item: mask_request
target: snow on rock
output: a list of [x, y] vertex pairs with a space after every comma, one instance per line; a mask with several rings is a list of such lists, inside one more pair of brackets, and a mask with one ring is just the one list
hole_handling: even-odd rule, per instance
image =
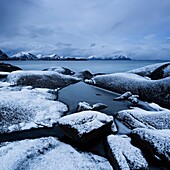
[[116, 92], [120, 93], [124, 93], [128, 91], [129, 91], [134, 94], [139, 95], [141, 100], [147, 101], [150, 102], [154, 102], [164, 107], [170, 108], [170, 77], [158, 80], [149, 80], [144, 77], [131, 73], [115, 73], [113, 74], [103, 75], [97, 76], [93, 78], [92, 79], [91, 83], [97, 86]]
[[44, 169], [53, 170], [55, 169], [60, 170], [87, 170], [91, 169], [96, 170], [112, 170], [112, 168], [108, 161], [104, 158], [100, 156], [95, 155], [91, 153], [79, 152], [69, 145], [61, 142], [55, 138], [51, 137], [47, 137], [49, 138], [43, 138], [31, 140], [25, 140], [17, 142], [11, 142], [1, 143], [0, 151], [0, 155], [1, 169], [6, 170], [18, 169], [31, 170], [40, 170]]
[[157, 76], [157, 79], [162, 78], [163, 78], [167, 77], [166, 73], [164, 76], [164, 69], [166, 70], [167, 67], [169, 67], [170, 63], [168, 62], [164, 63], [159, 63], [146, 66], [139, 68], [138, 68], [127, 72], [137, 74], [141, 76], [144, 76], [151, 77], [151, 80], [153, 76], [154, 77], [156, 78]]
[[42, 91], [36, 89], [32, 90], [29, 90], [25, 88], [26, 89], [19, 89], [19, 91], [12, 91], [7, 89], [5, 90], [0, 91], [0, 124], [1, 128], [0, 129], [0, 133], [5, 133], [13, 131], [19, 131], [25, 129], [29, 129], [33, 127], [38, 127], [38, 125], [51, 126], [61, 117], [63, 113], [67, 111], [67, 106], [62, 103], [58, 101], [52, 101], [55, 97], [53, 94]]
[[84, 111], [76, 113], [66, 116], [63, 117], [58, 120], [58, 123], [61, 128], [66, 135], [74, 140], [75, 140], [79, 142], [89, 142], [90, 140], [94, 139], [100, 135], [104, 135], [108, 133], [111, 129], [111, 126], [113, 122], [113, 118], [112, 116], [108, 116], [105, 114], [100, 112], [94, 111]]
[[89, 103], [85, 102], [80, 102], [78, 103], [77, 112], [78, 112], [86, 110], [92, 110], [99, 111], [103, 109], [107, 108], [107, 105], [106, 105], [102, 103], [98, 103], [94, 104], [91, 106]]
[[71, 70], [67, 68], [63, 67], [49, 67], [51, 68], [47, 68], [42, 71], [52, 71], [56, 72], [67, 75], [73, 75], [76, 73]]
[[131, 136], [132, 138], [140, 148], [148, 154], [149, 154], [149, 157], [153, 157], [158, 156], [164, 163], [165, 164], [169, 167], [170, 167], [170, 129], [162, 130], [155, 130], [140, 128], [136, 128], [138, 129], [134, 129], [131, 133]]
[[17, 72], [12, 72], [12, 73], [8, 75], [7, 80], [11, 85], [23, 85], [28, 86], [30, 85], [34, 87], [47, 88], [55, 89], [57, 88], [64, 87], [70, 84], [76, 83], [76, 82], [80, 81], [79, 79], [68, 75], [59, 74], [59, 73], [52, 71], [15, 71]]
[[138, 103], [138, 100], [139, 96], [138, 95], [134, 95], [129, 91], [127, 92], [126, 92], [113, 100], [128, 100], [133, 103]]
[[160, 129], [170, 129], [170, 110], [154, 111], [148, 111], [138, 108], [132, 108], [134, 109], [124, 110], [117, 113], [116, 118], [123, 122], [125, 125], [132, 129], [137, 128], [143, 128]]
[[168, 65], [163, 71], [163, 76], [164, 78], [170, 76], [170, 65]]
[[131, 144], [131, 139], [128, 137], [124, 135], [123, 136], [113, 135], [109, 135], [107, 138], [107, 151], [108, 157], [113, 168], [122, 170], [141, 169], [148, 169], [148, 164], [144, 157], [143, 156], [141, 150], [135, 147]]
[[108, 107], [107, 106], [107, 105], [102, 103], [95, 103], [97, 104], [93, 104], [92, 108], [94, 109], [92, 110], [100, 111], [98, 110], [102, 110]]
[[87, 80], [92, 78], [93, 76], [94, 75], [87, 70], [84, 70], [86, 71], [82, 71], [77, 73], [76, 72], [74, 76], [83, 80]]
[[0, 78], [5, 78], [11, 73], [7, 72], [4, 72], [0, 71]]
[[86, 102], [80, 102], [78, 103], [77, 112], [78, 112], [86, 110], [92, 110], [93, 109], [91, 105], [90, 107], [90, 104]]

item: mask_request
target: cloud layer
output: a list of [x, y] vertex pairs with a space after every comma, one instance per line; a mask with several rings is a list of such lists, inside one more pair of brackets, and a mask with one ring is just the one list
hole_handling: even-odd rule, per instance
[[160, 1], [162, 0], [121, 0], [94, 0], [47, 0], [0, 0], [0, 21], [1, 25], [0, 30], [0, 48], [6, 52], [12, 54], [18, 51], [28, 51], [35, 54], [42, 53], [42, 54], [57, 53], [61, 55], [73, 56], [104, 55], [125, 54], [134, 59], [170, 59], [170, 1], [168, 0]]

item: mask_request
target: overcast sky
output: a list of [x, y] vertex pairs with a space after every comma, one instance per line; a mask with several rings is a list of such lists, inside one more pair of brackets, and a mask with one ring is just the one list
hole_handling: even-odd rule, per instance
[[0, 49], [9, 54], [12, 54], [21, 51], [27, 51], [36, 54], [40, 53], [45, 54], [56, 53], [60, 55], [75, 56], [81, 56], [98, 55], [96, 56], [121, 54], [126, 55], [134, 59], [170, 59], [170, 0], [0, 0]]

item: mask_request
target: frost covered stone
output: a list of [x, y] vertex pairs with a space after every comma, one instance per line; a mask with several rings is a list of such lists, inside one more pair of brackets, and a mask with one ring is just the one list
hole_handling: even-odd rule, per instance
[[52, 93], [48, 93], [44, 90], [37, 89], [31, 90], [26, 89], [22, 89], [19, 91], [11, 91], [7, 89], [8, 90], [0, 91], [0, 133], [5, 133], [13, 131], [18, 131], [35, 127], [39, 127], [39, 125], [50, 126], [54, 123], [61, 117], [63, 113], [67, 111], [67, 107], [63, 103], [56, 101], [52, 101], [55, 97]]
[[56, 72], [67, 75], [73, 75], [76, 73], [71, 70], [67, 68], [63, 67], [49, 67], [51, 68], [47, 68], [42, 71], [52, 71]]
[[170, 71], [169, 69], [170, 63], [168, 62], [169, 63], [165, 62], [167, 63], [159, 63], [146, 66], [139, 68], [129, 71], [127, 72], [137, 74], [144, 77], [146, 76], [151, 78], [152, 79], [159, 79], [164, 78], [169, 76], [168, 71]]
[[100, 112], [94, 111], [83, 111], [81, 112], [76, 113], [60, 118], [58, 122], [58, 123], [61, 128], [66, 135], [74, 140], [78, 141], [79, 142], [87, 142], [93, 139], [94, 139], [100, 135], [104, 135], [106, 134], [111, 130], [111, 126], [113, 121], [113, 117], [112, 116], [108, 116], [105, 114]]
[[106, 105], [102, 103], [95, 103], [97, 104], [93, 104], [92, 108], [94, 108], [92, 109], [98, 111], [101, 110], [107, 108], [107, 105]]
[[142, 128], [159, 129], [170, 129], [170, 110], [154, 111], [148, 111], [138, 108], [132, 108], [134, 109], [124, 110], [117, 113], [116, 118], [123, 122], [125, 125], [132, 129], [137, 128]]
[[164, 107], [170, 108], [170, 77], [158, 80], [148, 80], [147, 78], [131, 73], [112, 73], [114, 74], [103, 75], [97, 76], [93, 78], [92, 79], [90, 82], [95, 85], [115, 92], [122, 93], [129, 91], [134, 94], [139, 95], [140, 99], [146, 101], [150, 102], [154, 102]]
[[143, 156], [141, 150], [135, 147], [131, 144], [131, 139], [128, 137], [124, 135], [123, 136], [113, 135], [109, 135], [107, 138], [107, 152], [110, 162], [114, 169], [127, 170], [135, 169], [133, 170], [140, 169], [148, 169], [148, 164], [144, 157]]
[[37, 87], [44, 88], [49, 88], [54, 89], [67, 86], [70, 84], [76, 83], [76, 82], [80, 81], [79, 79], [68, 75], [59, 74], [59, 73], [52, 71], [15, 71], [8, 75], [7, 80], [11, 85], [20, 85]]
[[92, 110], [92, 106], [90, 106], [90, 104], [86, 102], [79, 102], [78, 105], [77, 110], [78, 112], [86, 110]]
[[131, 136], [134, 141], [135, 141], [137, 145], [141, 147], [141, 149], [151, 156], [154, 157], [156, 156], [160, 158], [164, 163], [166, 165], [169, 167], [170, 167], [170, 129], [162, 130], [155, 130], [140, 128], [136, 128], [138, 129], [134, 129], [131, 133]]
[[17, 142], [11, 142], [1, 143], [0, 148], [0, 160], [1, 164], [0, 169], [5, 170], [21, 169], [28, 170], [64, 170], [112, 170], [112, 168], [108, 161], [104, 158], [100, 156], [95, 155], [91, 153], [79, 152], [69, 145], [61, 142], [55, 138], [51, 137], [47, 137], [49, 138], [43, 138], [31, 140], [25, 140]]

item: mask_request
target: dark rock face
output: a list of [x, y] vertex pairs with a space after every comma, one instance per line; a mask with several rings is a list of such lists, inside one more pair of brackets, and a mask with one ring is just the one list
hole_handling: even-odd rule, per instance
[[56, 72], [67, 75], [73, 75], [76, 73], [71, 70], [67, 68], [63, 67], [50, 67], [52, 68], [47, 68], [42, 71], [52, 71]]
[[16, 66], [10, 65], [12, 64], [0, 63], [0, 71], [6, 72], [10, 72], [19, 70], [23, 70], [22, 69]]
[[158, 80], [149, 80], [143, 77], [139, 76], [135, 74], [129, 73], [114, 73], [116, 74], [112, 74], [100, 76], [93, 77], [91, 82], [94, 82], [94, 85], [110, 90], [116, 92], [120, 93], [124, 93], [128, 91], [130, 91], [135, 94], [139, 95], [139, 98], [144, 101], [153, 102], [154, 102], [164, 107], [170, 108], [170, 77]]
[[118, 119], [127, 126], [131, 129], [138, 128], [142, 128], [159, 129], [170, 129], [170, 112], [169, 110], [157, 111], [146, 111], [142, 109], [136, 108], [134, 109], [128, 110], [124, 110], [117, 113], [116, 118]]
[[170, 131], [169, 129], [165, 130], [155, 130], [140, 128], [136, 128], [138, 129], [134, 129], [131, 133], [131, 136], [133, 140], [148, 156], [148, 158], [155, 158], [155, 156], [159, 157], [165, 166], [170, 167]]
[[0, 60], [8, 60], [9, 59], [8, 55], [4, 53], [0, 50]]
[[66, 116], [59, 119], [58, 123], [64, 134], [73, 140], [80, 143], [87, 143], [90, 141], [94, 140], [94, 139], [107, 134], [111, 131], [111, 126], [113, 122], [113, 118], [112, 116], [108, 116], [102, 113], [94, 111], [84, 111], [76, 113]]
[[148, 164], [144, 157], [143, 156], [141, 150], [137, 148], [131, 144], [131, 139], [128, 137], [124, 135], [122, 136], [112, 135], [108, 135], [106, 145], [108, 157], [110, 162], [113, 167], [113, 169], [119, 170], [123, 170], [125, 169], [130, 170], [130, 169], [134, 170], [139, 169], [148, 169]]
[[35, 72], [28, 71], [25, 71], [21, 72], [15, 72], [11, 74], [7, 77], [7, 81], [12, 84], [15, 85], [31, 86], [33, 87], [46, 88], [55, 89], [64, 87], [77, 82], [80, 81], [80, 80], [71, 76], [59, 74], [59, 73], [48, 71], [33, 71]]

